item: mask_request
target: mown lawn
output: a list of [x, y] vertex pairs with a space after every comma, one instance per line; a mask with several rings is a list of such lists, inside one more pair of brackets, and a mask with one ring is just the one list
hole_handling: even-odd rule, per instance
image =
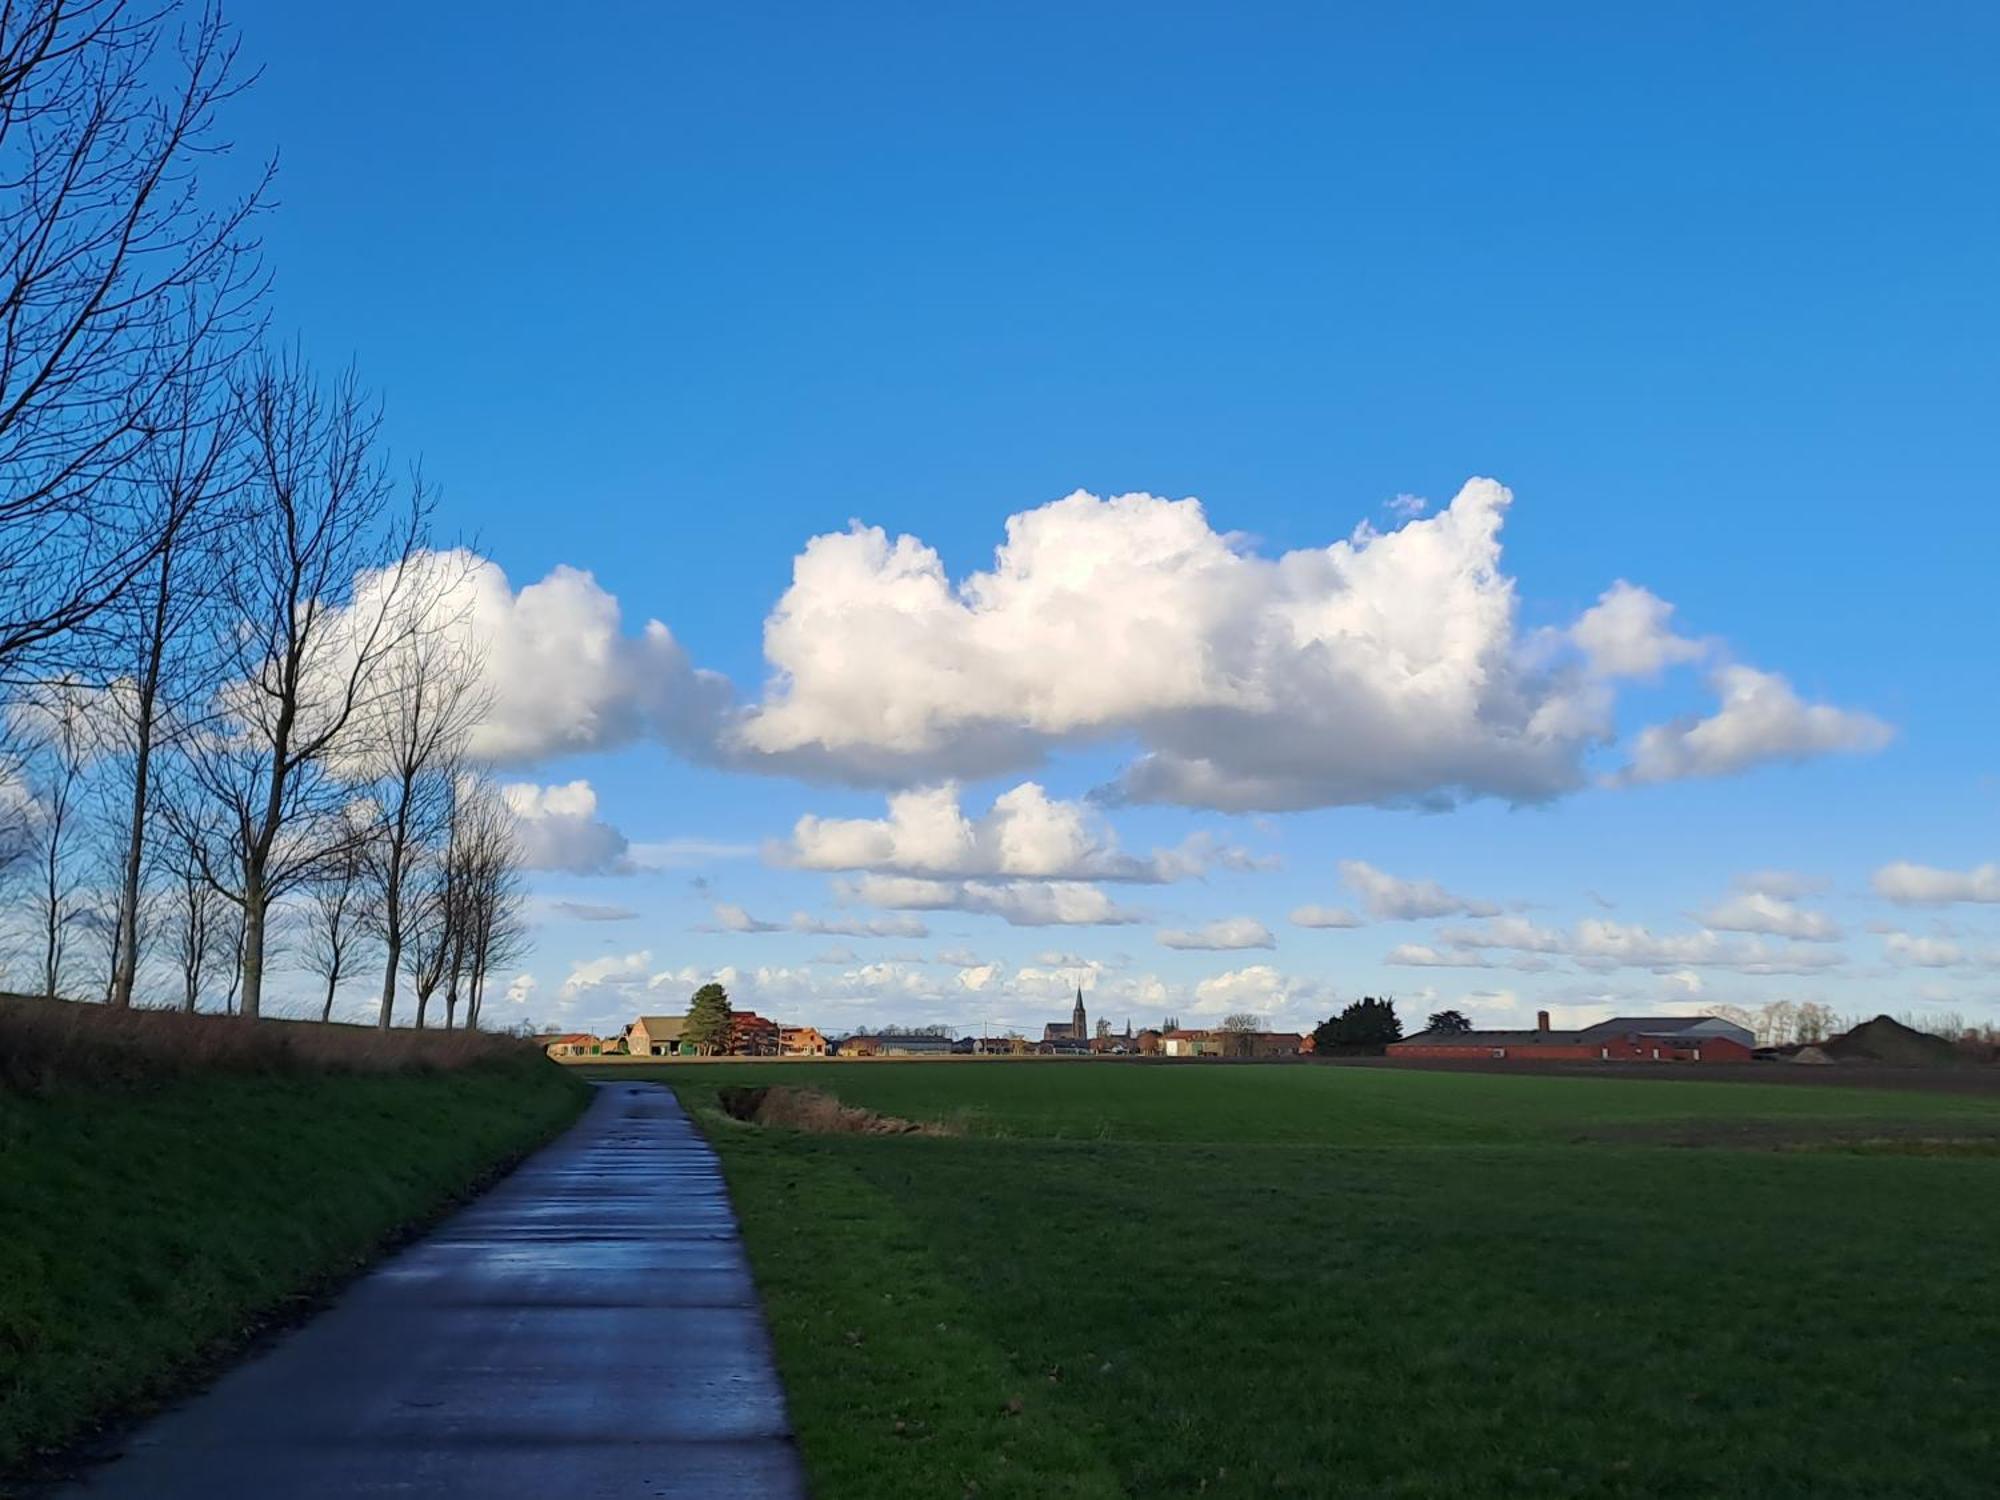
[[74, 1440], [99, 1419], [143, 1403], [370, 1258], [387, 1236], [434, 1214], [495, 1170], [569, 1124], [588, 1096], [577, 1081], [531, 1053], [522, 1061], [483, 1063], [448, 1072], [369, 1074], [301, 1072], [277, 1076], [223, 1073], [139, 1089], [80, 1088], [39, 1098], [0, 1090], [0, 1476], [19, 1471], [40, 1449]]
[[[907, 1063], [661, 1068], [718, 1143], [741, 1214], [817, 1495], [839, 1497], [1206, 1495], [1499, 1496], [1990, 1496], [2000, 1464], [2000, 1109], [1992, 1099], [1828, 1088], [1480, 1076], [1339, 1068]], [[818, 1086], [882, 1112], [958, 1123], [957, 1137], [808, 1137], [736, 1123], [712, 1107], [717, 1084], [766, 1080]], [[1761, 1123], [1754, 1148], [1688, 1148], [1652, 1143], [1739, 1119]], [[1857, 1138], [1899, 1131], [1921, 1137], [1886, 1149], [1848, 1149]]]

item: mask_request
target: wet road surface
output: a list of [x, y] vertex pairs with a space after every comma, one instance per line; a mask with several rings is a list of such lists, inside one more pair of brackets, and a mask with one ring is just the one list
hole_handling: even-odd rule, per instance
[[761, 1312], [714, 1154], [661, 1085], [605, 1084], [577, 1124], [484, 1196], [360, 1278], [326, 1311], [130, 1436], [120, 1457], [57, 1492], [77, 1500], [312, 1500], [364, 1496], [596, 1500], [600, 1497], [796, 1497], [805, 1491]]

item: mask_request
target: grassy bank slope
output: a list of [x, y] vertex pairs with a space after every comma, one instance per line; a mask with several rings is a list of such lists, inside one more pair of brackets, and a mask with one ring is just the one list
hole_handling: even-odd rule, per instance
[[[798, 1136], [718, 1117], [712, 1092], [759, 1070], [663, 1069], [722, 1149], [817, 1495], [840, 1497], [1189, 1495], [1942, 1497], [1987, 1495], [2000, 1449], [1999, 1161], [1993, 1101], [1892, 1093], [1289, 1068], [841, 1067], [767, 1071], [894, 1114], [961, 1120], [961, 1137]], [[1692, 1122], [1749, 1145], [1680, 1147]]]
[[587, 1090], [529, 1048], [411, 1043], [402, 1058], [370, 1038], [315, 1040], [297, 1032], [286, 1047], [215, 1052], [171, 1047], [99, 1039], [67, 1047], [63, 1068], [25, 1067], [38, 1086], [0, 1090], [0, 1475], [18, 1471], [39, 1449], [73, 1440], [105, 1416], [144, 1402], [355, 1268], [402, 1229], [429, 1216], [573, 1119]]

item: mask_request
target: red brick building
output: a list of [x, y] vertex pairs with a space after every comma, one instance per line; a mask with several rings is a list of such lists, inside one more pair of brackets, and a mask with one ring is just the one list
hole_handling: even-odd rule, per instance
[[1608, 1062], [1747, 1062], [1752, 1060], [1755, 1038], [1747, 1029], [1716, 1017], [1621, 1017], [1578, 1030], [1553, 1030], [1546, 1011], [1538, 1013], [1537, 1029], [1512, 1031], [1423, 1032], [1387, 1047], [1388, 1056], [1414, 1059]]
[[738, 1056], [777, 1056], [780, 1050], [780, 1028], [776, 1022], [762, 1017], [753, 1012], [735, 1012], [732, 1016], [732, 1051]]

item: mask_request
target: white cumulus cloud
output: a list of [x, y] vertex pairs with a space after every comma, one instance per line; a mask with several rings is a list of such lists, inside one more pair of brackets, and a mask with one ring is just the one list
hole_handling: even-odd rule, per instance
[[1316, 904], [1308, 904], [1292, 909], [1287, 919], [1294, 925], [1307, 928], [1330, 929], [1352, 929], [1364, 925], [1364, 918], [1349, 909]]
[[1783, 676], [1738, 664], [1721, 666], [1710, 677], [1720, 702], [1717, 712], [1705, 718], [1688, 718], [1644, 729], [1632, 744], [1630, 762], [1619, 778], [1630, 783], [1653, 783], [1696, 777], [1730, 775], [1769, 762], [1796, 762], [1831, 753], [1879, 751], [1893, 739], [1892, 727], [1873, 715], [1803, 701]]
[[1793, 901], [1758, 890], [1741, 890], [1716, 903], [1700, 914], [1700, 920], [1708, 927], [1725, 931], [1754, 933], [1812, 942], [1838, 941], [1843, 935], [1841, 927], [1824, 914], [1804, 908]]
[[1943, 905], [1959, 903], [2000, 903], [2000, 864], [1988, 863], [1963, 871], [1952, 870], [1904, 862], [1895, 862], [1876, 870], [1872, 883], [1877, 894], [1895, 903], [1910, 905]]
[[1671, 628], [1673, 606], [1647, 590], [1621, 579], [1601, 595], [1598, 603], [1576, 620], [1569, 633], [1573, 643], [1582, 650], [1592, 673], [1601, 677], [1655, 678], [1668, 666], [1699, 660], [1709, 648], [1702, 643], [1679, 636]]
[[963, 811], [957, 786], [950, 782], [896, 794], [889, 799], [887, 817], [880, 819], [799, 818], [790, 841], [771, 850], [775, 862], [813, 870], [864, 870], [924, 877], [1003, 877], [1057, 880], [1166, 882], [1201, 874], [1212, 862], [1242, 868], [1249, 856], [1198, 838], [1175, 850], [1157, 850], [1145, 856], [1124, 853], [1102, 819], [1083, 803], [1050, 798], [1040, 785], [1029, 781], [999, 795], [988, 812], [973, 819]]
[[524, 867], [531, 870], [584, 874], [627, 874], [634, 868], [625, 836], [610, 824], [597, 818], [597, 795], [588, 780], [576, 780], [565, 784], [542, 786], [532, 783], [512, 783], [502, 786], [502, 796], [511, 814]]
[[900, 910], [957, 910], [995, 916], [1015, 926], [1083, 925], [1121, 925], [1144, 921], [1143, 914], [1119, 905], [1101, 887], [1077, 881], [1035, 881], [935, 880], [916, 877], [868, 874], [836, 884], [841, 897], [867, 905]]
[[1499, 908], [1492, 903], [1455, 894], [1431, 879], [1404, 879], [1378, 869], [1362, 860], [1343, 860], [1340, 865], [1343, 882], [1360, 897], [1370, 915], [1378, 920], [1411, 920], [1450, 916], [1484, 916], [1497, 914]]
[[1196, 928], [1162, 930], [1155, 935], [1163, 946], [1174, 949], [1213, 951], [1276, 947], [1273, 933], [1261, 922], [1246, 916], [1213, 920]]
[[1499, 529], [1511, 496], [1491, 480], [1470, 481], [1446, 509], [1383, 535], [1367, 529], [1328, 546], [1265, 559], [1210, 526], [1199, 502], [1132, 494], [1106, 500], [1082, 493], [1012, 517], [993, 569], [953, 583], [933, 549], [868, 527], [813, 539], [795, 563], [793, 582], [765, 625], [773, 690], [735, 727], [739, 754], [861, 780], [980, 774], [1031, 764], [1053, 745], [1133, 735], [1146, 749], [1118, 782], [1126, 798], [1236, 809], [1552, 796], [1581, 783], [1580, 753], [1608, 733], [1601, 695], [1569, 673], [1529, 666], [1516, 638], [1513, 582], [1500, 571]]
[[715, 931], [749, 934], [785, 932], [822, 936], [922, 938], [929, 936], [929, 928], [921, 919], [905, 914], [893, 914], [869, 918], [821, 917], [803, 911], [794, 913], [784, 922], [753, 917], [741, 904], [717, 903], [712, 907]]

